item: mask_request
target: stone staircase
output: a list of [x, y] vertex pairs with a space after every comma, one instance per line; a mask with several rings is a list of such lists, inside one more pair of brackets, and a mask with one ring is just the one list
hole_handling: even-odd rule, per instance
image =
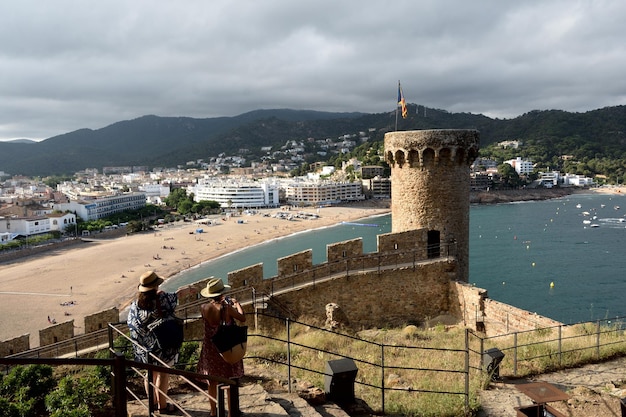
[[[295, 393], [279, 392], [268, 393], [261, 384], [251, 384], [240, 387], [240, 410], [245, 417], [350, 417], [343, 409], [334, 403], [328, 402], [313, 406]], [[193, 393], [175, 394], [170, 397], [181, 405], [188, 414], [194, 417], [210, 417], [210, 409], [206, 396], [195, 392]], [[128, 417], [148, 417], [148, 412], [146, 406], [135, 401], [130, 401], [128, 405]], [[182, 411], [171, 414], [182, 416]]]

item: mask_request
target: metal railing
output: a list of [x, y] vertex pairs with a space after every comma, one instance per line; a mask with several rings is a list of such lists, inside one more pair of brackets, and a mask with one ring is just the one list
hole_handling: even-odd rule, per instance
[[[227, 412], [229, 416], [240, 417], [239, 402], [239, 392], [237, 383], [232, 380], [215, 376], [196, 373], [173, 368], [155, 356], [150, 353], [149, 358], [155, 364], [145, 364], [132, 361], [128, 368], [136, 376], [144, 380], [151, 387], [147, 394], [147, 407], [149, 415], [153, 415], [154, 410], [154, 390], [158, 390], [160, 395], [164, 395], [171, 404], [184, 416], [191, 417], [182, 404], [180, 404], [153, 383], [153, 372], [159, 372], [178, 376], [191, 386], [193, 391], [205, 397], [209, 401], [216, 402], [217, 417], [226, 417], [225, 392], [226, 386], [230, 391], [230, 408]], [[124, 355], [136, 344], [126, 333], [114, 325], [110, 325], [108, 329], [109, 339], [109, 352]], [[206, 390], [197, 384], [198, 380], [214, 381], [218, 385], [217, 398], [211, 397]], [[116, 384], [113, 392], [122, 389], [119, 385], [123, 385], [127, 394], [131, 396], [135, 401], [142, 403], [140, 395], [131, 391], [125, 381]], [[127, 395], [119, 401], [127, 402]], [[147, 371], [145, 375], [142, 371]]]
[[[441, 397], [458, 398], [459, 409], [467, 416], [471, 401], [491, 378], [484, 362], [486, 349], [496, 347], [502, 351], [504, 358], [499, 365], [499, 374], [515, 376], [545, 372], [626, 355], [626, 339], [623, 318], [541, 328], [525, 332], [517, 332], [495, 337], [485, 337], [466, 328], [463, 341], [456, 340], [447, 348], [431, 348], [427, 342], [412, 341], [404, 345], [375, 342], [353, 335], [335, 332], [306, 323], [261, 314], [268, 320], [278, 320], [286, 329], [278, 334], [250, 333], [246, 361], [271, 363], [278, 369], [284, 369], [290, 390], [295, 376], [319, 381], [322, 377], [326, 383], [335, 376], [323, 367], [332, 359], [349, 359], [359, 366], [354, 380], [357, 395], [369, 404], [377, 404], [382, 412], [387, 412], [388, 404], [406, 396], [413, 396], [411, 402], [426, 397], [431, 402], [441, 401]], [[68, 364], [104, 365], [112, 367], [112, 375], [119, 376], [110, 389], [116, 399], [115, 407], [121, 411], [129, 396], [139, 401], [144, 394], [131, 394], [127, 389], [127, 369], [131, 369], [134, 374], [151, 381], [151, 372], [166, 372], [188, 378], [194, 387], [193, 381], [211, 377], [158, 365], [136, 363], [123, 358], [121, 351], [129, 348], [131, 343], [124, 333], [123, 326], [109, 326], [111, 359], [52, 358], [0, 358], [0, 364], [12, 365], [42, 363], [55, 365]], [[446, 366], [434, 366], [429, 357], [444, 358], [439, 362]], [[218, 408], [223, 411], [224, 397], [217, 397]], [[236, 390], [233, 381], [217, 379], [220, 383], [230, 385]], [[209, 398], [207, 392], [196, 385], [196, 390]], [[420, 357], [427, 358], [421, 362], [412, 360]], [[348, 351], [342, 351], [341, 346], [350, 346]], [[411, 366], [406, 365], [408, 357], [412, 358]], [[311, 355], [300, 354], [309, 350]], [[310, 335], [310, 340], [300, 335]]]
[[[461, 402], [459, 407], [468, 413], [470, 405], [470, 351], [467, 337], [460, 348], [435, 348], [424, 346], [387, 344], [366, 340], [356, 336], [336, 332], [309, 324], [262, 314], [265, 317], [283, 322], [285, 330], [282, 336], [254, 333], [249, 333], [246, 360], [252, 360], [271, 363], [277, 367], [284, 367], [289, 390], [292, 391], [293, 374], [298, 373], [316, 379], [324, 378], [326, 386], [336, 376], [329, 372], [327, 362], [338, 359], [347, 359], [358, 365], [358, 373], [353, 382], [361, 398], [368, 398], [370, 406], [374, 400], [379, 404], [379, 410], [385, 414], [388, 396], [409, 395], [438, 395], [458, 397]], [[295, 339], [293, 335], [304, 331], [320, 333], [312, 340], [320, 342], [321, 347], [311, 343], [303, 343], [301, 337]], [[447, 367], [433, 367], [428, 358], [437, 355], [446, 357]], [[359, 347], [359, 356], [353, 351], [329, 350], [325, 345]], [[402, 373], [401, 382], [390, 383], [388, 378], [394, 373]], [[416, 366], [407, 366], [405, 360], [408, 356]], [[316, 362], [307, 362], [312, 356], [321, 360]], [[311, 355], [299, 355], [305, 351], [312, 351]], [[280, 346], [284, 346], [284, 351], [280, 352], [276, 351]], [[329, 342], [333, 338], [338, 340]]]
[[[0, 358], [0, 364], [8, 366], [25, 365], [45, 365], [56, 366], [67, 365], [90, 366], [103, 366], [111, 368], [111, 385], [110, 389], [115, 417], [124, 417], [128, 416], [127, 404], [129, 395], [136, 400], [141, 401], [140, 396], [132, 392], [129, 388], [128, 378], [129, 378], [128, 370], [138, 373], [146, 370], [146, 375], [141, 377], [152, 381], [152, 372], [163, 372], [189, 379], [200, 379], [214, 380], [222, 386], [236, 387], [236, 384], [232, 381], [219, 378], [171, 368], [166, 366], [139, 363], [126, 359], [123, 353], [114, 351], [112, 359], [62, 358]], [[217, 409], [219, 417], [226, 417], [224, 391], [218, 388]], [[147, 408], [151, 417], [154, 412], [153, 399], [149, 398]], [[178, 404], [173, 402], [180, 412], [187, 417], [193, 417]], [[158, 389], [155, 385], [150, 382], [150, 387]], [[230, 413], [234, 416], [238, 413]], [[204, 391], [198, 387], [199, 391]]]
[[625, 316], [615, 318], [538, 328], [527, 331], [514, 332], [492, 337], [484, 337], [472, 334], [478, 344], [476, 350], [483, 353], [486, 348], [497, 348], [506, 355], [499, 367], [500, 374], [514, 376], [524, 376], [539, 372], [544, 372], [612, 358], [616, 356], [623, 356], [626, 352]]

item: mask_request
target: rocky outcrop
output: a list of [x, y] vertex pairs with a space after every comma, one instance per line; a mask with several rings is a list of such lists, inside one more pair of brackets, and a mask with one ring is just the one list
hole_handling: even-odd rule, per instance
[[573, 188], [554, 188], [550, 189], [540, 188], [534, 189], [501, 190], [487, 191], [474, 191], [470, 192], [470, 204], [493, 204], [514, 202], [523, 201], [535, 201], [553, 199], [569, 195], [578, 191]]

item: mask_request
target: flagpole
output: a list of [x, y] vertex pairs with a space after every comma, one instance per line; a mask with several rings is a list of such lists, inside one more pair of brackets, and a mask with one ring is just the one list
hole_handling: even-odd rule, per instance
[[[395, 131], [399, 130], [398, 129], [398, 108], [399, 104], [400, 103], [396, 102], [395, 120]], [[398, 94], [400, 91], [400, 79], [398, 82]]]
[[399, 130], [398, 129], [398, 105], [396, 105], [395, 118], [395, 131]]

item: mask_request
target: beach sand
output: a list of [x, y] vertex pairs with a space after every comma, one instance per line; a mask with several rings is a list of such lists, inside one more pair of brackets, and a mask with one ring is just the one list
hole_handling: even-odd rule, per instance
[[[180, 222], [160, 228], [156, 231], [91, 242], [85, 242], [71, 247], [0, 264], [0, 342], [30, 333], [30, 347], [39, 346], [39, 330], [52, 325], [49, 320], [60, 323], [73, 320], [76, 334], [83, 334], [84, 316], [115, 307], [121, 310], [135, 297], [139, 276], [147, 270], [153, 270], [164, 278], [168, 278], [190, 267], [242, 248], [301, 231], [364, 218], [389, 212], [388, 201], [302, 210], [320, 215], [318, 219], [289, 221], [262, 215], [277, 213], [280, 209], [262, 210], [257, 214], [239, 216], [224, 220], [220, 217], [217, 225], [201, 225]], [[195, 233], [197, 228], [203, 228], [203, 233]], [[291, 210], [294, 215], [299, 210]]]

